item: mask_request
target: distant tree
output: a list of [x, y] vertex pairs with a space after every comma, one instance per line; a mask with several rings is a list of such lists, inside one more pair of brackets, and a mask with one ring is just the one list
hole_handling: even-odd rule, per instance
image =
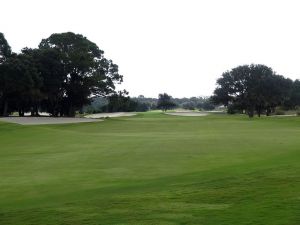
[[[81, 35], [68, 32], [69, 33], [53, 34], [48, 39], [43, 39], [39, 46], [40, 50], [45, 50], [54, 49], [60, 53], [60, 60], [63, 67], [63, 73], [64, 81], [63, 85], [64, 91], [62, 106], [63, 112], [60, 113], [67, 116], [74, 116], [76, 110], [81, 109], [86, 104], [90, 102], [90, 96], [105, 96], [114, 93], [115, 85], [116, 82], [121, 83], [123, 77], [118, 72], [118, 66], [103, 56], [103, 51], [99, 49], [97, 45]], [[59, 94], [56, 98], [60, 98], [60, 91]], [[50, 71], [51, 74], [54, 71]]]
[[142, 95], [139, 95], [141, 96], [131, 98], [132, 100], [137, 102], [138, 104], [136, 112], [137, 111], [146, 111], [152, 109], [156, 109], [157, 105], [157, 103], [158, 99], [154, 98], [149, 98]]
[[134, 101], [128, 96], [128, 92], [125, 90], [121, 91], [120, 91], [108, 97], [108, 104], [103, 108], [108, 112], [129, 112], [136, 111], [137, 106], [137, 102]]
[[100, 113], [108, 110], [104, 107], [106, 107], [108, 103], [108, 99], [105, 97], [94, 97], [93, 99], [92, 97], [91, 103], [84, 106], [82, 109], [83, 112], [91, 114], [92, 113]]
[[172, 100], [172, 96], [171, 96], [166, 93], [162, 93], [164, 94], [159, 94], [158, 102], [157, 104], [157, 108], [163, 110], [161, 111], [166, 111], [168, 110], [176, 107], [176, 105]]
[[190, 110], [198, 109], [201, 110], [211, 110], [215, 108], [215, 106], [214, 104], [209, 97], [192, 97], [188, 98], [184, 97], [185, 98], [173, 98], [172, 101], [176, 104], [176, 108], [177, 107]]
[[300, 80], [295, 80], [292, 85], [288, 98], [289, 99], [285, 99], [284, 106], [285, 108], [290, 109], [295, 109], [295, 108], [300, 106]]
[[195, 103], [190, 101], [188, 101], [183, 103], [182, 102], [181, 106], [183, 109], [192, 110], [194, 110], [196, 107]]
[[198, 105], [197, 107], [204, 110], [214, 110], [216, 106], [213, 102], [214, 101], [210, 98], [205, 98], [203, 102]]
[[217, 80], [218, 87], [215, 90], [212, 99], [215, 103], [222, 104], [229, 107], [231, 112], [236, 111], [246, 111], [249, 117], [253, 117], [256, 110], [259, 117], [264, 110], [268, 116], [277, 106], [282, 104], [288, 93], [291, 86], [291, 80], [275, 74], [272, 69], [264, 65], [253, 65], [246, 65], [237, 67], [222, 74], [222, 77]]
[[[189, 98], [173, 98], [171, 99], [174, 104], [175, 102], [176, 107], [193, 110], [194, 109], [208, 110], [212, 110], [216, 107], [215, 106], [211, 101], [211, 99], [207, 97], [193, 97]], [[130, 97], [131, 100], [137, 103], [134, 111], [141, 112], [147, 111], [153, 109], [157, 109], [158, 98], [151, 98], [140, 95], [142, 96], [134, 97]], [[85, 106], [83, 109], [84, 112], [97, 112], [108, 111], [105, 107], [108, 103], [106, 98], [102, 97], [94, 97], [91, 103]]]
[[133, 111], [140, 112], [145, 112], [149, 110], [150, 108], [148, 105], [148, 104], [140, 102], [136, 102], [137, 104], [136, 105], [136, 109]]
[[293, 86], [291, 92], [290, 101], [291, 101], [294, 108], [300, 106], [300, 79], [299, 81], [298, 79], [294, 81]]

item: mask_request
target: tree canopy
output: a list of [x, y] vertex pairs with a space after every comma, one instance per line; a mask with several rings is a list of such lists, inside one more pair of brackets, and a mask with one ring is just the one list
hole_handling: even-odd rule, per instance
[[158, 102], [157, 104], [157, 108], [162, 110], [165, 111], [169, 110], [170, 109], [175, 108], [176, 104], [172, 101], [172, 96], [171, 96], [166, 93], [162, 93], [164, 94], [159, 94]]
[[260, 116], [264, 111], [268, 115], [274, 110], [276, 106], [281, 105], [285, 102], [290, 95], [290, 91], [293, 84], [293, 81], [276, 74], [271, 68], [264, 65], [256, 64], [248, 65], [239, 66], [229, 71], [224, 72], [221, 77], [217, 81], [217, 87], [212, 98], [214, 102], [223, 104], [231, 110], [245, 111], [251, 117], [253, 117], [255, 112]]
[[108, 104], [104, 106], [103, 105], [102, 111], [109, 112], [128, 112], [137, 111], [138, 102], [132, 100], [128, 95], [129, 93], [125, 90], [122, 91], [119, 91], [108, 97]]
[[50, 113], [54, 116], [74, 116], [75, 112], [90, 102], [91, 97], [112, 95], [115, 91], [115, 84], [123, 82], [123, 76], [119, 74], [117, 65], [111, 60], [105, 58], [104, 53], [96, 44], [90, 41], [85, 37], [79, 34], [75, 34], [71, 32], [55, 34], [41, 41], [39, 48], [35, 49], [24, 48], [19, 55], [11, 56], [10, 48], [3, 36], [0, 35], [0, 57], [1, 61], [0, 70], [0, 115], [7, 115], [8, 112], [19, 111], [19, 115], [24, 115], [24, 112], [31, 111], [33, 115], [38, 115], [38, 108]]

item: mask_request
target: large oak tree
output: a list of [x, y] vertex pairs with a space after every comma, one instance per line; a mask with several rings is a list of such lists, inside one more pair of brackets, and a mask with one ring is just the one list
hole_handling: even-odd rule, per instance
[[259, 117], [264, 110], [268, 116], [275, 108], [275, 107], [282, 104], [289, 96], [289, 91], [292, 85], [292, 81], [276, 74], [271, 68], [264, 65], [257, 64], [257, 65], [251, 64], [253, 65], [247, 65], [239, 66], [229, 71], [223, 73], [221, 77], [217, 81], [217, 87], [212, 98], [215, 103], [223, 104], [233, 110], [247, 111], [249, 117], [253, 117], [256, 110]]
[[98, 48], [96, 44], [90, 41], [85, 37], [79, 34], [69, 33], [52, 34], [48, 39], [43, 39], [39, 46], [40, 50], [47, 50], [52, 49], [57, 51], [60, 55], [61, 64], [63, 68], [62, 75], [63, 79], [63, 91], [64, 89], [62, 106], [63, 110], [62, 115], [74, 116], [75, 110], [79, 109], [85, 104], [89, 103], [89, 97], [94, 96], [105, 96], [113, 93], [115, 88], [115, 83], [122, 82], [122, 76], [118, 72], [118, 66], [103, 56], [104, 52]]

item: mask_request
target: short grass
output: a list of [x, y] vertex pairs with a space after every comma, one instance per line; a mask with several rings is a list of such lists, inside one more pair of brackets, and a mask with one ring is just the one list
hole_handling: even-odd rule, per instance
[[0, 123], [0, 225], [70, 225], [151, 224], [244, 225], [300, 225], [300, 118], [294, 117], [249, 119], [243, 116], [216, 115], [205, 117], [181, 117], [164, 115], [156, 112], [140, 114], [134, 117], [108, 119], [104, 122], [79, 124], [31, 126], [26, 126], [4, 123]]

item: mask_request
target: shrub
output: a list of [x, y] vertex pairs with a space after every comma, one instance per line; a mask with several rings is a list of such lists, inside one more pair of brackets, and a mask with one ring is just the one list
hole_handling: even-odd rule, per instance
[[285, 115], [285, 111], [281, 109], [276, 109], [275, 111], [275, 115]]

